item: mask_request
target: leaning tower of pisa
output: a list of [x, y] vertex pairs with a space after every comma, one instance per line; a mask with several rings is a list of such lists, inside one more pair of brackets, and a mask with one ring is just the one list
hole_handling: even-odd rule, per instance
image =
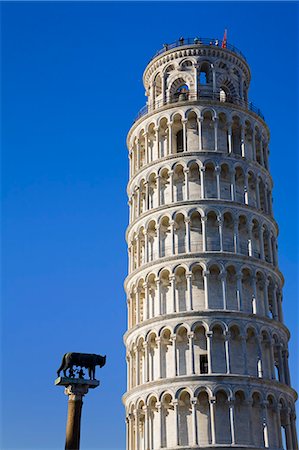
[[127, 140], [130, 163], [130, 177], [128, 185], [130, 221], [127, 231], [129, 255], [129, 273], [125, 283], [128, 309], [128, 327], [125, 337], [128, 376], [127, 392], [124, 396], [127, 430], [127, 450], [189, 449], [198, 448], [231, 449], [275, 449], [298, 450], [295, 424], [295, 391], [291, 388], [288, 364], [288, 348], [289, 332], [283, 321], [282, 304], [283, 277], [278, 268], [277, 249], [278, 228], [272, 213], [272, 180], [269, 170], [269, 131], [261, 111], [248, 100], [250, 70], [245, 58], [239, 50], [228, 44], [223, 49], [215, 39], [182, 39], [166, 46], [151, 59], [142, 76], [148, 103], [140, 112], [129, 132]]

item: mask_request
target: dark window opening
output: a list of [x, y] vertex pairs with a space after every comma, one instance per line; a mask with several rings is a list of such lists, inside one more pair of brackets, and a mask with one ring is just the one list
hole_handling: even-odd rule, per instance
[[179, 130], [177, 133], [177, 153], [183, 152], [183, 130]]
[[208, 359], [207, 355], [200, 355], [200, 372], [201, 374], [205, 374], [208, 373]]

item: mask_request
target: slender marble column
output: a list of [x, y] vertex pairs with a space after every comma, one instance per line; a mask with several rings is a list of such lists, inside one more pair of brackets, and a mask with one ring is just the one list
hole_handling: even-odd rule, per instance
[[186, 273], [187, 287], [187, 311], [191, 311], [193, 310], [192, 293], [192, 272], [188, 272]]
[[186, 127], [187, 121], [185, 118], [183, 121], [182, 119], [183, 131], [183, 152], [186, 152], [187, 150], [187, 138]]
[[200, 176], [201, 192], [201, 199], [204, 199], [205, 197], [205, 188], [204, 177], [205, 167], [200, 167]]
[[210, 408], [210, 415], [211, 431], [211, 435], [212, 445], [215, 445], [216, 443], [216, 438], [215, 419], [215, 411], [216, 399], [215, 397], [211, 397], [209, 400]]
[[235, 426], [234, 409], [234, 402], [235, 401], [231, 400], [229, 402], [229, 414], [230, 420], [231, 438], [231, 444], [234, 445], [235, 445], [236, 442], [235, 437]]
[[214, 147], [215, 151], [218, 151], [218, 118], [216, 117], [213, 118], [214, 124], [214, 137], [215, 145]]
[[191, 402], [192, 418], [192, 445], [195, 446], [198, 444], [198, 436], [197, 423], [196, 412], [197, 398], [195, 397], [193, 398], [191, 398]]
[[194, 372], [194, 334], [195, 333], [191, 332], [189, 334], [188, 332], [189, 350], [189, 356], [190, 354], [189, 363], [189, 372], [190, 374], [194, 374], [195, 370]]
[[208, 331], [206, 334], [207, 341], [207, 345], [208, 363], [208, 374], [212, 374], [213, 370], [212, 353], [212, 345], [213, 333], [212, 331]]
[[203, 118], [199, 118], [197, 124], [198, 122], [198, 139], [199, 151], [202, 151], [202, 126]]
[[185, 200], [189, 200], [189, 170], [190, 169], [186, 168], [184, 170], [185, 186]]
[[172, 154], [173, 153], [172, 148], [173, 148], [172, 135], [172, 128], [173, 122], [171, 121], [169, 121], [167, 125], [168, 125], [168, 155]]
[[174, 411], [175, 421], [174, 433], [175, 437], [174, 441], [176, 446], [179, 446], [179, 417], [178, 404], [178, 400], [173, 400]]
[[205, 302], [205, 309], [208, 310], [209, 308], [209, 300], [208, 285], [208, 281], [209, 271], [203, 271], [204, 288]]
[[229, 374], [231, 373], [230, 356], [230, 335], [229, 331], [225, 331], [224, 337], [225, 339], [225, 349], [226, 367], [226, 373]]

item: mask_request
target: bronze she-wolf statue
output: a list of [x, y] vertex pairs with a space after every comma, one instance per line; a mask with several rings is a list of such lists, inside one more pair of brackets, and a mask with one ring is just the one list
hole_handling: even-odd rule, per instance
[[96, 355], [98, 354], [76, 353], [72, 352], [64, 354], [61, 365], [57, 372], [58, 377], [60, 376], [60, 372], [63, 371], [65, 377], [67, 377], [66, 372], [68, 368], [71, 371], [73, 371], [73, 366], [78, 366], [82, 368], [88, 368], [89, 379], [94, 380], [95, 378], [95, 368], [97, 365], [101, 367], [105, 366], [106, 360], [106, 356]]

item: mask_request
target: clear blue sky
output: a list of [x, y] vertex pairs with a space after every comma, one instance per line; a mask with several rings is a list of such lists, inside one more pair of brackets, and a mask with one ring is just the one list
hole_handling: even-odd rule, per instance
[[224, 28], [228, 28], [228, 40], [245, 54], [252, 70], [250, 97], [262, 110], [271, 129], [271, 169], [274, 180], [274, 212], [280, 227], [279, 264], [285, 276], [284, 303], [285, 321], [293, 333], [290, 348], [293, 385], [298, 388], [297, 352], [298, 342], [298, 265], [298, 174], [298, 60], [298, 3], [276, 2], [229, 3], [225, 2], [153, 3], [2, 3], [2, 134], [4, 174], [2, 179], [3, 237], [2, 367], [3, 371], [2, 385], [3, 437], [1, 449], [59, 450], [64, 444], [67, 400], [61, 388], [52, 386], [62, 354], [67, 351], [85, 351], [107, 354], [107, 366], [100, 371], [101, 387], [89, 393], [84, 404], [82, 427], [82, 450], [101, 449], [125, 449], [124, 411], [120, 397], [125, 391], [125, 354], [122, 337], [126, 327], [126, 302], [123, 285], [127, 269], [127, 250], [124, 236], [128, 217], [126, 190], [128, 162], [125, 138], [137, 111], [145, 102], [141, 76], [149, 59], [163, 44], [184, 36], [222, 37]]

